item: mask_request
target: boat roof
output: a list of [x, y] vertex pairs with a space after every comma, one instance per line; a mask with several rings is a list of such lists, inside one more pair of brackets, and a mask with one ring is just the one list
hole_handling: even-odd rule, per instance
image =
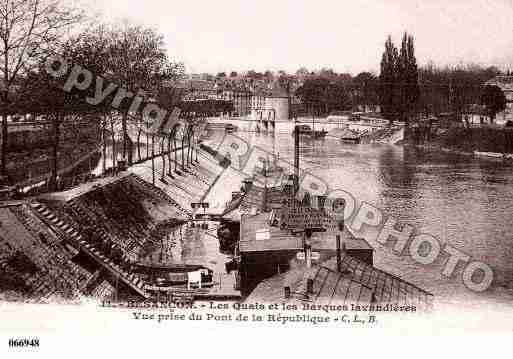
[[[247, 302], [263, 301], [270, 302], [282, 302], [300, 305], [304, 303], [330, 305], [352, 304], [365, 305], [383, 305], [388, 303], [393, 305], [412, 306], [419, 311], [429, 311], [432, 307], [434, 298], [432, 294], [398, 277], [378, 269], [343, 252], [341, 260], [341, 271], [338, 271], [336, 258], [332, 258], [308, 269], [304, 264], [293, 263], [294, 267], [290, 270], [284, 273], [276, 275], [261, 282], [246, 299]], [[311, 294], [306, 294], [306, 285], [307, 279], [313, 279], [313, 290]], [[284, 286], [289, 286], [292, 294], [289, 299], [284, 298]]]
[[[269, 221], [271, 213], [263, 213], [255, 215], [242, 214], [239, 248], [241, 254], [251, 252], [290, 251], [302, 250], [303, 246], [303, 242], [301, 234], [297, 235], [292, 234], [290, 230], [283, 230], [277, 227], [270, 225]], [[336, 236], [340, 235], [342, 241], [348, 250], [372, 250], [372, 248], [366, 240], [362, 238], [356, 238], [348, 229], [341, 231], [314, 232], [309, 240], [312, 250], [336, 250]]]

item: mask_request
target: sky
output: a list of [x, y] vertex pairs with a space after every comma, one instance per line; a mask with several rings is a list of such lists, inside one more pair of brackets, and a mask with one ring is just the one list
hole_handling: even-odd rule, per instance
[[398, 46], [403, 32], [407, 31], [414, 36], [418, 63], [422, 65], [431, 61], [439, 65], [456, 65], [462, 63], [478, 63], [486, 66], [495, 65], [503, 69], [513, 68], [513, 14], [513, 0], [423, 0], [308, 0], [218, 0], [214, 1], [182, 0], [85, 0], [92, 13], [98, 12], [105, 22], [126, 19], [155, 28], [164, 35], [169, 57], [173, 60], [184, 62], [188, 73], [244, 71], [284, 70], [290, 73], [303, 66], [311, 70], [327, 67], [339, 72], [358, 73], [362, 71], [378, 72], [385, 41], [389, 34]]

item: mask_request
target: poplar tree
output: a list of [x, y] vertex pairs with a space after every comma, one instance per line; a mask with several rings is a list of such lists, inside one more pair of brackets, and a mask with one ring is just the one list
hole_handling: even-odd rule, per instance
[[420, 91], [418, 81], [418, 69], [414, 51], [414, 41], [412, 36], [405, 33], [403, 39], [401, 53], [404, 53], [404, 62], [401, 67], [402, 72], [401, 74], [402, 80], [401, 87], [403, 95], [401, 98], [401, 116], [403, 121], [407, 121], [416, 108], [417, 103], [419, 99]]
[[385, 50], [382, 56], [381, 65], [381, 70], [379, 78], [380, 82], [380, 98], [381, 110], [384, 117], [392, 122], [396, 112], [394, 101], [394, 96], [397, 71], [396, 67], [398, 62], [398, 55], [397, 50], [390, 37], [390, 35], [385, 43]]
[[380, 78], [380, 99], [383, 116], [392, 123], [396, 118], [407, 122], [408, 119], [415, 110], [419, 97], [420, 91], [418, 81], [418, 69], [414, 51], [414, 41], [413, 36], [404, 33], [402, 40], [401, 47], [399, 52], [393, 43], [390, 35], [385, 44], [385, 50], [382, 57]]

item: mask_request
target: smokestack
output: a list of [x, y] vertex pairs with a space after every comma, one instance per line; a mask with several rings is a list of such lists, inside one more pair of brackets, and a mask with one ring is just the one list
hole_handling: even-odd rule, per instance
[[251, 188], [253, 183], [253, 181], [251, 179], [246, 179], [243, 181], [244, 187], [244, 192], [248, 193]]
[[311, 245], [306, 245], [306, 258], [305, 256], [307, 268], [311, 268], [312, 266], [312, 254]]
[[306, 289], [307, 294], [313, 294], [313, 279], [309, 279], [311, 278], [307, 279], [307, 291]]
[[232, 201], [235, 200], [240, 197], [241, 193], [238, 191], [233, 191], [232, 194]]
[[289, 299], [291, 295], [291, 290], [289, 286], [285, 286], [284, 289], [284, 297], [285, 299]]

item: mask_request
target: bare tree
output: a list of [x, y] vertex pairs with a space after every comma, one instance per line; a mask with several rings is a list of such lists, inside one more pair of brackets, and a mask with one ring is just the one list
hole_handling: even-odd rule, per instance
[[280, 77], [279, 75], [278, 82], [279, 86], [281, 86], [285, 91], [287, 95], [288, 103], [288, 118], [289, 120], [292, 116], [291, 110], [292, 106], [292, 101], [291, 99], [294, 91], [293, 90], [294, 85], [295, 81], [295, 77], [290, 75], [287, 75], [285, 71], [279, 71]]
[[142, 160], [141, 149], [141, 136], [144, 130], [144, 129], [148, 127], [146, 123], [143, 121], [142, 116], [136, 116], [136, 121], [135, 119], [137, 130], [137, 156], [138, 154], [137, 160], [140, 161]]
[[[150, 92], [160, 87], [163, 81], [181, 76], [183, 72], [183, 65], [179, 63], [172, 63], [168, 60], [163, 40], [163, 36], [150, 28], [125, 23], [112, 29], [110, 42], [111, 46], [110, 53], [110, 72], [116, 81], [130, 93], [126, 95], [125, 104], [141, 89]], [[132, 144], [129, 138], [127, 125], [129, 106], [121, 106], [123, 145], [122, 153], [124, 158], [128, 155], [128, 162], [131, 163]]]
[[[81, 156], [81, 133], [81, 119], [88, 114], [88, 107], [82, 102], [77, 100], [73, 93], [68, 93], [61, 90], [62, 81], [51, 78], [46, 72], [40, 70], [26, 75], [27, 76], [18, 90], [21, 95], [17, 102], [17, 109], [25, 112], [31, 109], [45, 115], [52, 125], [52, 133], [50, 141], [52, 149], [51, 154], [50, 179], [49, 183], [52, 190], [57, 189], [57, 184], [59, 169], [59, 159], [64, 163], [72, 164], [74, 157]], [[62, 142], [63, 129], [68, 142], [64, 147]], [[92, 128], [96, 124], [90, 123], [87, 127]]]
[[5, 179], [7, 163], [7, 145], [8, 133], [7, 116], [15, 111], [14, 105], [11, 101], [21, 78], [34, 69], [39, 63], [61, 40], [67, 29], [76, 24], [83, 18], [82, 13], [76, 9], [66, 7], [62, 0], [0, 0], [0, 73], [2, 77], [2, 90], [0, 98], [2, 105], [2, 148], [0, 160], [0, 173]]
[[[102, 24], [73, 36], [67, 41], [63, 47], [63, 54], [68, 60], [85, 68], [97, 76], [101, 76], [106, 77], [107, 73], [109, 58], [109, 40], [106, 26]], [[103, 174], [107, 169], [107, 148], [108, 138], [107, 138], [109, 123], [113, 126], [114, 122], [112, 116], [114, 112], [110, 104], [113, 95], [111, 94], [104, 99], [101, 103], [88, 106], [87, 111], [95, 115], [88, 119], [94, 118], [92, 125], [99, 121], [101, 138], [103, 163]], [[90, 96], [94, 96], [94, 91], [92, 87], [87, 91]], [[81, 105], [85, 105], [83, 92], [79, 95], [82, 99]], [[111, 147], [114, 155], [115, 144], [113, 140]], [[113, 167], [116, 161], [113, 157]]]

